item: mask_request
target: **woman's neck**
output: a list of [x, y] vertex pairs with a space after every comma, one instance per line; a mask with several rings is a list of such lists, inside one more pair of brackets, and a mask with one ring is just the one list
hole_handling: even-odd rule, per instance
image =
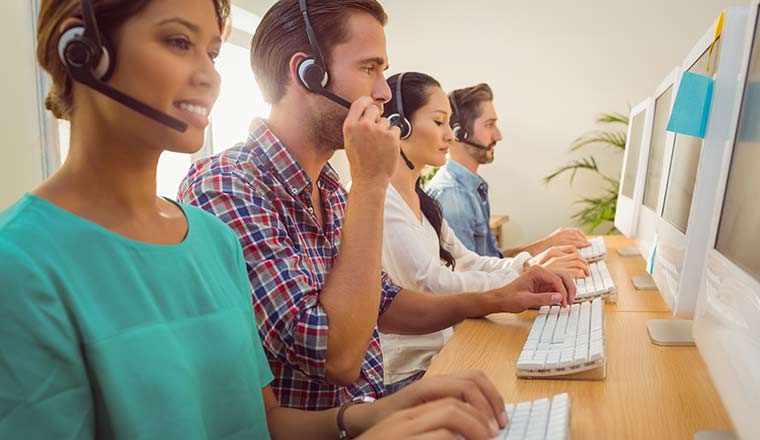
[[410, 170], [403, 159], [399, 156], [399, 163], [394, 173], [391, 178], [391, 182], [396, 190], [401, 194], [413, 194], [416, 190], [416, 183], [420, 176], [422, 171], [423, 166], [415, 165], [414, 170]]
[[139, 141], [134, 136], [116, 136], [99, 128], [105, 124], [94, 123], [82, 124], [75, 120], [72, 124], [69, 154], [65, 162], [57, 173], [37, 189], [35, 193], [54, 202], [58, 201], [73, 208], [89, 206], [93, 209], [119, 211], [122, 215], [131, 213], [136, 216], [155, 214], [158, 202], [156, 195], [156, 178], [157, 166], [161, 151], [138, 146]]

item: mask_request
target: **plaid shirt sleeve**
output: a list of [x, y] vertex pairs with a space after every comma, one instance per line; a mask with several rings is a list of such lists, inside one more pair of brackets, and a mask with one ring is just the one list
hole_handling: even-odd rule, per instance
[[380, 316], [385, 313], [398, 293], [400, 292], [401, 288], [393, 282], [384, 270], [381, 274], [382, 293], [381, 298], [379, 317]]
[[309, 270], [298, 250], [287, 234], [270, 197], [260, 193], [247, 181], [232, 170], [216, 171], [193, 177], [193, 170], [180, 187], [179, 197], [183, 202], [193, 204], [214, 214], [233, 229], [241, 243], [250, 281], [261, 340], [269, 355], [292, 366], [311, 378], [320, 379], [325, 378], [325, 364], [327, 352], [328, 317], [318, 300], [319, 292], [310, 284]]

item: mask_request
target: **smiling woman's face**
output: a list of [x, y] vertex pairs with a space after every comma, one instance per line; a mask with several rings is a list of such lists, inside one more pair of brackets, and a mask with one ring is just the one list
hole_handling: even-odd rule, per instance
[[220, 78], [214, 66], [214, 60], [218, 54], [222, 43], [220, 30], [213, 2], [209, 0], [152, 0], [141, 12], [125, 21], [115, 36], [116, 68], [107, 84], [189, 125], [185, 133], [181, 133], [152, 120], [86, 87], [75, 84], [74, 122], [77, 118], [77, 108], [83, 105], [94, 105], [99, 120], [117, 136], [136, 137], [136, 141], [153, 149], [190, 153], [199, 150], [203, 145], [210, 112], [219, 94]]

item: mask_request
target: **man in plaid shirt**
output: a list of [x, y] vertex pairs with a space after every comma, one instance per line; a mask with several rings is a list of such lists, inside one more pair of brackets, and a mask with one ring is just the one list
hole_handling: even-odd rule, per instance
[[[377, 327], [388, 333], [424, 334], [446, 328], [466, 318], [504, 311], [522, 311], [529, 306], [565, 302], [574, 295], [571, 279], [559, 277], [542, 268], [531, 268], [509, 285], [491, 292], [441, 296], [398, 289], [381, 271], [381, 246], [385, 191], [400, 157], [399, 129], [381, 117], [383, 104], [392, 96], [382, 72], [388, 67], [384, 35], [385, 13], [377, 0], [337, 0], [309, 2], [311, 24], [330, 63], [330, 86], [334, 94], [354, 99], [349, 111], [306, 88], [298, 79], [299, 64], [312, 54], [296, 0], [280, 0], [262, 19], [252, 43], [252, 67], [265, 98], [273, 106], [268, 120], [255, 120], [245, 144], [196, 163], [182, 182], [179, 199], [204, 208], [226, 222], [238, 235], [247, 265], [261, 337], [275, 377], [272, 386], [282, 406], [325, 410], [362, 396], [377, 398], [384, 395], [382, 358]], [[345, 148], [351, 167], [352, 189], [349, 197], [328, 162], [335, 150]]]

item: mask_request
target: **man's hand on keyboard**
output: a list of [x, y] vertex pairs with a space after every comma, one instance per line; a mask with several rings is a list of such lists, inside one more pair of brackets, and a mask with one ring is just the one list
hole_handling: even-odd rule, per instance
[[575, 285], [572, 278], [567, 273], [557, 274], [550, 270], [540, 266], [528, 267], [525, 272], [511, 283], [496, 292], [501, 302], [501, 310], [505, 312], [519, 313], [531, 307], [558, 304], [565, 306], [573, 302], [575, 295]]

